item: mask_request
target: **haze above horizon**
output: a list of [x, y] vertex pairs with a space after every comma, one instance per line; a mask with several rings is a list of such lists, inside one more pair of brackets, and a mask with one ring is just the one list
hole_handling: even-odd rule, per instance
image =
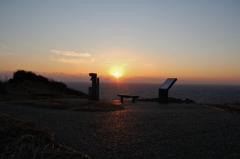
[[200, 1], [176, 0], [152, 0], [146, 1], [142, 0], [118, 1], [105, 0], [101, 1], [45, 1], [32, 1], [28, 0], [20, 1], [13, 1], [1, 0], [0, 6], [0, 77], [6, 76], [11, 77], [12, 73], [18, 70], [32, 71], [50, 78], [63, 81], [77, 81], [84, 82], [90, 80], [89, 73], [96, 72], [102, 82], [157, 83], [164, 82], [166, 78], [178, 78], [178, 83], [227, 84], [240, 84], [240, 9], [240, 1], [234, 0], [225, 1], [205, 0]]

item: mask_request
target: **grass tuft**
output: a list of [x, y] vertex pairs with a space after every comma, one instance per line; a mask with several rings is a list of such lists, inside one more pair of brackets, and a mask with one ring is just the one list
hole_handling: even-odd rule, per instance
[[240, 103], [225, 103], [221, 104], [206, 104], [204, 105], [212, 108], [221, 110], [230, 112], [238, 114], [240, 114]]
[[28, 121], [22, 121], [14, 118], [4, 113], [0, 113], [0, 158], [9, 159], [43, 159], [47, 158], [52, 159], [58, 159], [62, 158], [66, 159], [71, 158], [85, 159], [89, 157], [83, 153], [75, 150], [65, 145], [60, 143], [55, 140], [54, 133], [50, 134], [48, 131], [37, 126], [34, 122]]

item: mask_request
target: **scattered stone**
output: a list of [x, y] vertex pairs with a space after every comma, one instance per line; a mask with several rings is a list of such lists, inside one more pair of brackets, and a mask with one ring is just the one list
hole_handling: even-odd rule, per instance
[[[187, 98], [184, 100], [172, 97], [169, 97], [168, 99], [168, 103], [184, 103], [188, 104], [192, 103], [196, 103], [196, 102], [192, 100]], [[160, 100], [157, 98], [146, 98], [144, 99], [139, 99], [138, 101], [153, 102], [157, 102]]]
[[185, 101], [186, 104], [189, 104], [196, 103], [196, 102], [190, 99], [186, 98]]
[[174, 97], [169, 97], [168, 100], [169, 103], [183, 103], [185, 102], [181, 99], [173, 98]]

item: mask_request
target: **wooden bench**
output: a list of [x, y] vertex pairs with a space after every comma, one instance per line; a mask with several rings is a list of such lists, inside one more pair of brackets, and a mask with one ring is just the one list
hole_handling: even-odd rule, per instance
[[119, 97], [121, 97], [121, 101], [123, 104], [123, 98], [132, 98], [132, 102], [135, 103], [135, 99], [138, 99], [140, 97], [138, 96], [126, 95], [118, 94]]
[[48, 97], [55, 98], [53, 97], [58, 96], [58, 94], [44, 93], [33, 93], [29, 95], [33, 98], [34, 98], [42, 96], [43, 97]]

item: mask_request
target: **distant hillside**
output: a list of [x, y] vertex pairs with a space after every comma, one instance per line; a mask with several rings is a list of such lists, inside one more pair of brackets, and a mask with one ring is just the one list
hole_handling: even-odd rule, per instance
[[75, 90], [67, 87], [67, 85], [62, 82], [58, 82], [52, 79], [49, 79], [45, 77], [40, 75], [36, 75], [36, 74], [30, 71], [18, 70], [13, 74], [13, 78], [9, 80], [6, 87], [8, 90], [8, 92], [12, 92], [31, 93], [56, 93], [66, 95], [74, 95], [88, 98], [88, 95], [80, 91]]

